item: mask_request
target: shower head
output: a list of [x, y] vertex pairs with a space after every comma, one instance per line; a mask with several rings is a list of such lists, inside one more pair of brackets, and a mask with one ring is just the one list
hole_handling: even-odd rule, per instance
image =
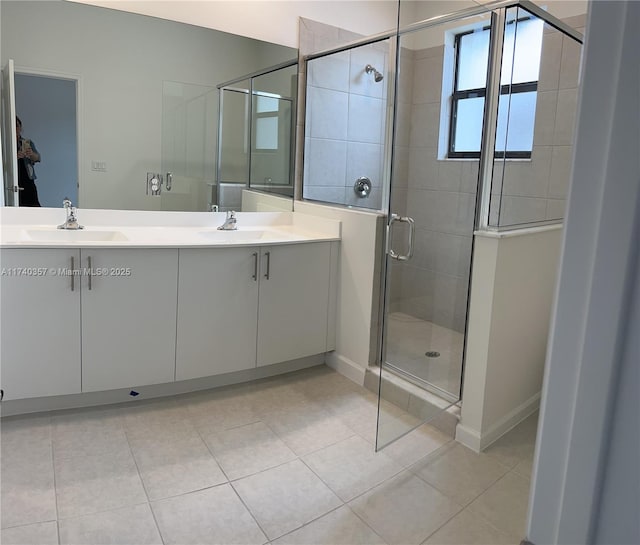
[[366, 73], [368, 74], [372, 72], [374, 73], [374, 80], [375, 82], [379, 82], [383, 80], [384, 76], [374, 67], [370, 64], [367, 64], [365, 68]]

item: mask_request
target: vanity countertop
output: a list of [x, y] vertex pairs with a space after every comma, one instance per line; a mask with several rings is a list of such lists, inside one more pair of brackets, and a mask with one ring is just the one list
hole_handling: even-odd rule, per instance
[[20, 210], [5, 209], [0, 220], [0, 248], [53, 248], [76, 247], [94, 248], [99, 247], [138, 248], [161, 247], [208, 247], [259, 246], [340, 240], [340, 222], [292, 212], [237, 212], [237, 230], [217, 230], [218, 226], [225, 222], [225, 213], [178, 212], [148, 212], [85, 210], [79, 211], [79, 221], [85, 228], [80, 230], [65, 230], [56, 228], [64, 219], [64, 212], [58, 209]]

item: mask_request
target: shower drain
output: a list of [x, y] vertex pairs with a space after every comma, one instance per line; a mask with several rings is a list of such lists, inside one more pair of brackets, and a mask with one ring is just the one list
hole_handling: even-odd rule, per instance
[[428, 351], [424, 354], [428, 357], [431, 358], [436, 358], [440, 356], [440, 352], [436, 351]]

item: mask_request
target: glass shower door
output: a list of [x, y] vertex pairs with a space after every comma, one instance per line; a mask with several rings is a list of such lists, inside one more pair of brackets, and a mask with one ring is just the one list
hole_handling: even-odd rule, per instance
[[[479, 161], [484, 100], [477, 91], [469, 93], [455, 105], [452, 97], [457, 85], [465, 92], [486, 85], [489, 17], [489, 13], [400, 35], [390, 202], [387, 231], [387, 246], [377, 439], [376, 450], [384, 447], [458, 402], [460, 398]], [[455, 152], [455, 145], [478, 144], [477, 156], [460, 157]], [[458, 34], [464, 34], [465, 56], [461, 56]], [[463, 64], [472, 69], [463, 80], [460, 68]]]
[[215, 182], [215, 149], [217, 126], [217, 89], [213, 87], [179, 82], [163, 81], [162, 123], [162, 173], [165, 179], [160, 201], [160, 210], [197, 211], [207, 211], [211, 198], [212, 188]]

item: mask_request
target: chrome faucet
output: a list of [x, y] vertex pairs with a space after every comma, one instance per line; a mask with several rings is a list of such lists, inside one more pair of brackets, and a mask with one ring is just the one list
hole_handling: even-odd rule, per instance
[[237, 230], [237, 220], [235, 211], [227, 211], [226, 221], [216, 229], [220, 230]]
[[67, 214], [66, 221], [62, 224], [57, 227], [58, 229], [75, 230], [84, 229], [84, 226], [80, 225], [78, 222], [76, 214], [76, 208], [72, 204], [71, 200], [65, 198], [63, 202], [64, 209], [65, 209]]

